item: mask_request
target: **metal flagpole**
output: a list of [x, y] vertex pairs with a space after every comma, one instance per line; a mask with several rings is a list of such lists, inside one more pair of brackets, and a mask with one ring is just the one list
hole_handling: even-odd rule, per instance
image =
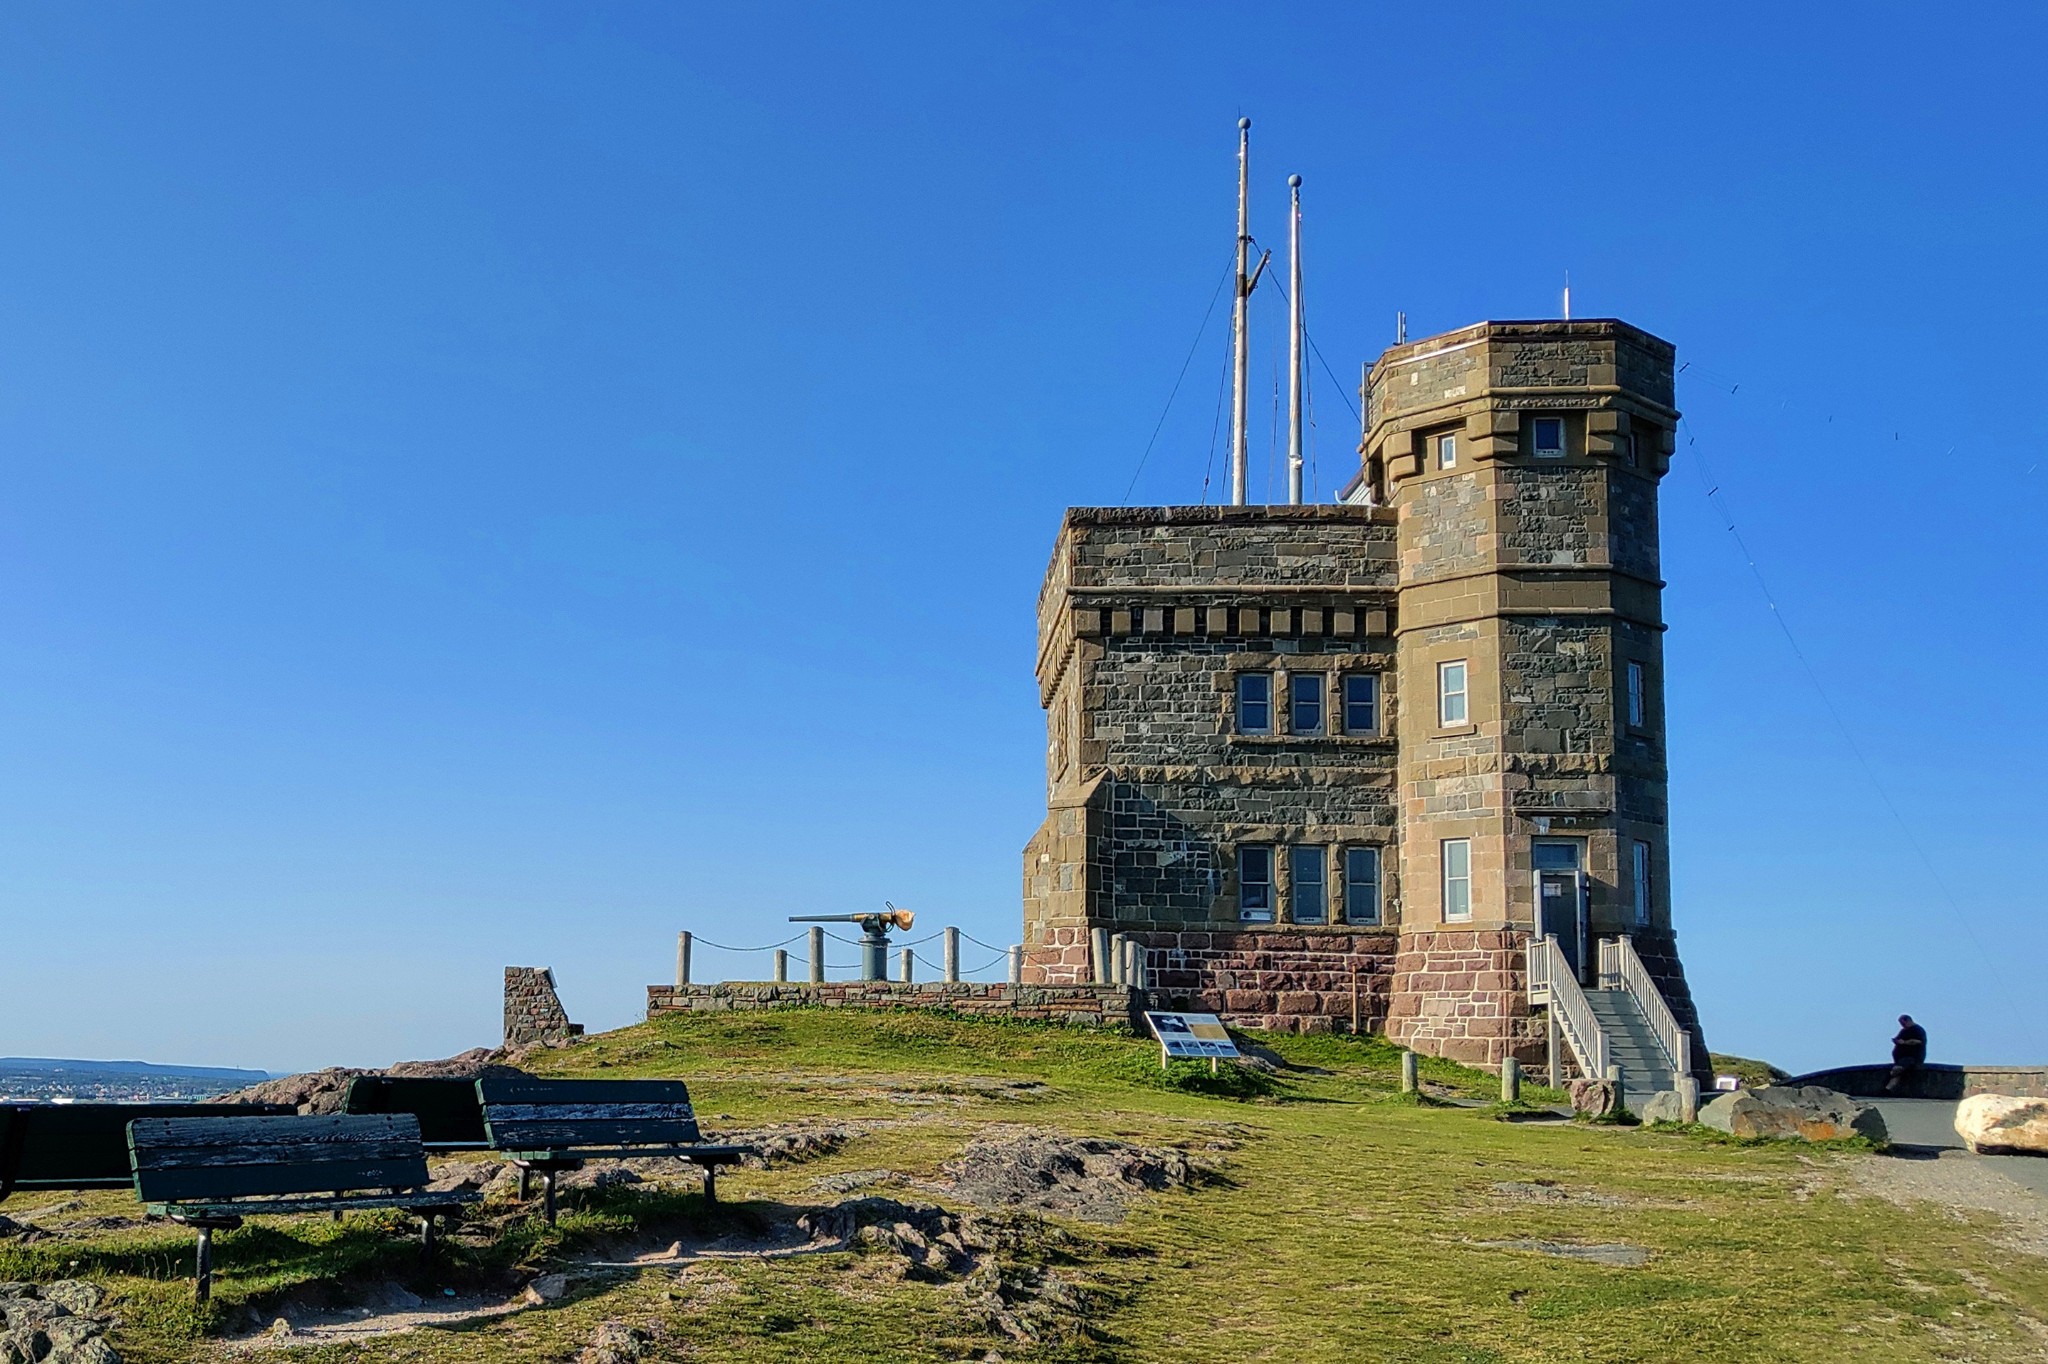
[[1245, 505], [1247, 501], [1248, 459], [1247, 434], [1248, 373], [1248, 302], [1250, 294], [1248, 255], [1251, 242], [1248, 214], [1248, 142], [1251, 119], [1240, 118], [1239, 179], [1236, 251], [1236, 288], [1233, 319], [1234, 368], [1231, 451], [1232, 505]]
[[1302, 357], [1304, 326], [1304, 307], [1302, 293], [1301, 228], [1300, 189], [1302, 178], [1298, 174], [1288, 177], [1291, 194], [1290, 219], [1290, 313], [1289, 355], [1290, 369], [1288, 497], [1290, 505], [1300, 505], [1303, 500], [1303, 376]]

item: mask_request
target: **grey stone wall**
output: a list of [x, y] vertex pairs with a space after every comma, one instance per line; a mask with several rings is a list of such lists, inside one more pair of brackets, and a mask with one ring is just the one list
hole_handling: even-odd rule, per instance
[[505, 971], [504, 996], [504, 1045], [512, 1047], [565, 1040], [582, 1034], [582, 1026], [571, 1023], [559, 999], [551, 971], [545, 968], [507, 967]]

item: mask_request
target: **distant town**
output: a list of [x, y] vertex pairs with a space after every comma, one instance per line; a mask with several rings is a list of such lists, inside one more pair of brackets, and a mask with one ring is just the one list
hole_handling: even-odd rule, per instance
[[103, 1061], [37, 1058], [0, 1058], [0, 1102], [105, 1102], [201, 1099], [231, 1092], [270, 1079], [266, 1071], [248, 1069], [170, 1066], [131, 1061]]

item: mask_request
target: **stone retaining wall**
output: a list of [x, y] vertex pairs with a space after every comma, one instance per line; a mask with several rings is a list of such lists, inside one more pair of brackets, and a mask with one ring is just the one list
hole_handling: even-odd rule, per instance
[[1887, 1096], [1884, 1089], [1891, 1071], [1887, 1064], [1835, 1068], [1800, 1076], [1784, 1083], [1817, 1086], [1857, 1098], [1898, 1097], [1956, 1100], [1979, 1094], [1994, 1094], [2018, 1097], [2048, 1098], [2048, 1066], [2014, 1067], [1929, 1064], [1921, 1067], [1903, 1093]]
[[763, 1011], [794, 1007], [897, 1009], [942, 1009], [966, 1015], [1142, 1029], [1142, 1013], [1148, 1006], [1146, 992], [1121, 986], [1067, 985], [1012, 985], [1007, 983], [848, 981], [817, 984], [737, 982], [682, 986], [648, 986], [648, 1018], [679, 1012]]

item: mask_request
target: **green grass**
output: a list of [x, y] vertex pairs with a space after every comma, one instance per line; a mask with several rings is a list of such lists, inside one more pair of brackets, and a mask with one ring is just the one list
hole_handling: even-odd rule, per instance
[[[557, 1075], [686, 1077], [713, 1132], [771, 1122], [873, 1120], [840, 1150], [805, 1164], [731, 1173], [720, 1183], [732, 1207], [708, 1214], [695, 1194], [608, 1198], [569, 1215], [555, 1234], [517, 1217], [425, 1272], [413, 1247], [372, 1219], [270, 1221], [220, 1238], [222, 1317], [302, 1284], [399, 1278], [419, 1291], [516, 1278], [628, 1236], [642, 1219], [688, 1230], [742, 1230], [834, 1198], [811, 1190], [820, 1177], [858, 1170], [896, 1173], [865, 1193], [946, 1202], [925, 1182], [992, 1122], [1188, 1147], [1219, 1169], [1200, 1189], [1147, 1198], [1114, 1227], [1048, 1221], [1003, 1252], [1010, 1262], [1057, 1275], [1089, 1309], [1080, 1329], [1027, 1346], [997, 1336], [958, 1285], [888, 1278], [878, 1257], [846, 1253], [721, 1263], [717, 1293], [675, 1288], [673, 1271], [623, 1271], [594, 1279], [561, 1304], [495, 1321], [294, 1354], [303, 1361], [558, 1361], [572, 1358], [601, 1320], [621, 1319], [661, 1332], [658, 1357], [808, 1361], [977, 1359], [993, 1348], [1010, 1361], [1390, 1361], [2022, 1359], [2038, 1357], [2048, 1263], [1998, 1246], [1990, 1220], [1915, 1214], [1849, 1193], [1836, 1168], [1860, 1152], [1725, 1143], [1690, 1131], [1502, 1121], [1495, 1076], [1433, 1060], [1422, 1065], [1432, 1095], [1397, 1095], [1398, 1050], [1378, 1038], [1258, 1036], [1286, 1065], [1275, 1072], [1158, 1064], [1156, 1045], [1113, 1032], [912, 1013], [796, 1010], [667, 1018], [540, 1054], [533, 1068]], [[152, 1226], [80, 1240], [0, 1246], [0, 1278], [78, 1275], [109, 1283], [123, 1319], [114, 1343], [141, 1364], [222, 1354], [189, 1306], [190, 1234]], [[1648, 1265], [1627, 1270], [1479, 1242], [1629, 1243], [1651, 1253]], [[1556, 1200], [1514, 1194], [1549, 1181]], [[90, 1211], [121, 1211], [116, 1195], [103, 1195]], [[1533, 1105], [1556, 1097], [1529, 1085]]]

